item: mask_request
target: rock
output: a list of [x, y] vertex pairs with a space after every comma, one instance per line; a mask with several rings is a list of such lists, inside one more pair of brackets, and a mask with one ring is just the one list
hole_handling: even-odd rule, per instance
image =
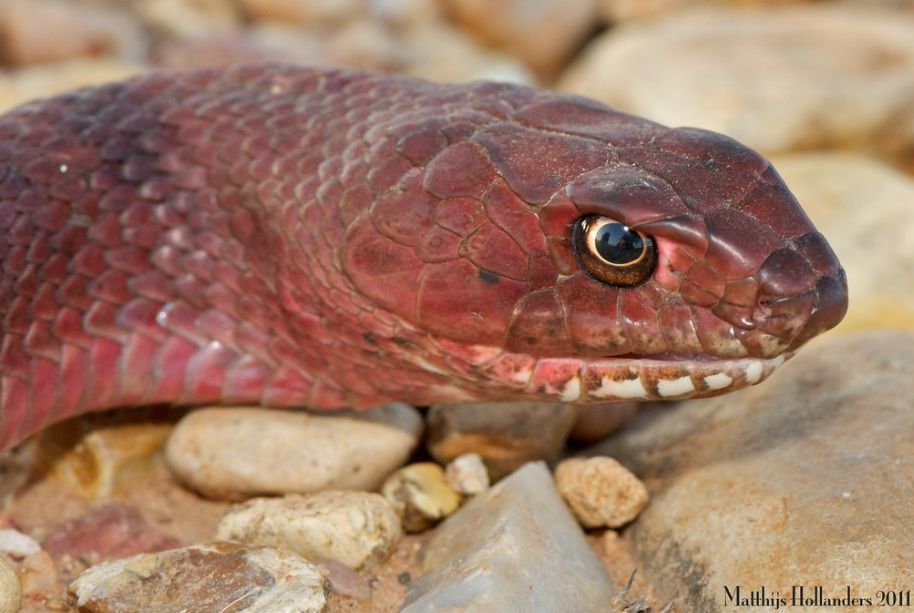
[[478, 494], [488, 489], [490, 482], [488, 472], [480, 456], [474, 453], [469, 453], [459, 456], [447, 464], [445, 471], [445, 476], [449, 484], [458, 493], [469, 496]]
[[295, 411], [254, 408], [211, 408], [192, 412], [176, 426], [166, 446], [166, 461], [176, 475], [190, 487], [210, 497], [231, 500], [239, 500], [255, 495], [311, 492], [328, 489], [376, 490], [391, 472], [403, 464], [417, 443], [422, 427], [421, 417], [411, 406], [391, 404], [365, 413], [335, 413], [327, 416]]
[[507, 55], [482, 46], [465, 32], [442, 23], [433, 22], [422, 26], [411, 28], [400, 34], [398, 38], [407, 57], [402, 71], [408, 75], [437, 82], [466, 82], [476, 80], [490, 80], [531, 85], [537, 81], [528, 68], [518, 61]]
[[525, 466], [486, 492], [475, 497], [438, 527], [426, 549], [423, 564], [426, 573], [411, 587], [401, 612], [412, 613], [456, 610], [467, 611], [538, 611], [588, 613], [604, 613], [614, 594], [614, 589], [579, 528], [555, 489], [550, 473], [541, 462]]
[[639, 402], [620, 402], [603, 404], [583, 405], [577, 407], [576, 419], [569, 435], [569, 439], [582, 443], [594, 442], [617, 430], [623, 426], [636, 415]]
[[914, 179], [874, 160], [851, 154], [835, 153], [782, 155], [773, 159], [775, 165], [818, 228], [828, 239], [847, 273], [850, 297], [848, 314], [839, 326], [838, 330], [914, 328], [914, 276], [911, 265], [914, 260], [914, 218], [911, 214], [911, 205], [914, 201]]
[[134, 4], [135, 11], [150, 25], [174, 36], [183, 37], [193, 37], [222, 32], [233, 32], [240, 28], [240, 16], [234, 3], [224, 0], [142, 0]]
[[22, 601], [22, 588], [18, 577], [14, 569], [3, 555], [0, 555], [0, 613], [19, 613]]
[[144, 58], [146, 47], [145, 34], [137, 22], [126, 13], [113, 9], [58, 0], [1, 0], [0, 5], [0, 62], [7, 65], [20, 66], [68, 60], [80, 57], [107, 57], [136, 61]]
[[84, 431], [81, 427], [87, 427], [88, 421], [73, 422], [69, 421], [42, 431], [36, 439], [36, 466], [45, 477], [90, 499], [101, 500], [109, 498], [114, 490], [120, 469], [131, 462], [151, 456], [160, 450], [170, 431], [172, 425], [160, 423], [120, 424]]
[[250, 613], [302, 613], [323, 611], [328, 595], [327, 584], [316, 568], [294, 553], [279, 549], [244, 546], [232, 543], [214, 543], [188, 547], [155, 554], [140, 555], [95, 566], [85, 572], [69, 586], [82, 613], [108, 613], [132, 611], [232, 611]]
[[489, 2], [485, 0], [446, 0], [445, 6], [457, 21], [486, 43], [498, 47], [510, 55], [518, 58], [535, 71], [544, 74], [550, 74], [557, 70], [595, 27], [597, 20], [597, 0], [578, 0], [574, 2], [559, 0], [503, 0], [499, 2]]
[[66, 607], [58, 606], [64, 593], [64, 588], [54, 561], [46, 551], [37, 551], [26, 556], [17, 565], [17, 573], [21, 586], [24, 600], [27, 605], [31, 604], [35, 608], [24, 607], [24, 611], [31, 611], [66, 610]]
[[0, 73], [0, 112], [4, 112], [14, 107], [37, 98], [47, 97], [79, 87], [119, 80], [138, 74], [144, 70], [143, 65], [113, 60], [100, 59], [98, 60], [76, 60], [44, 66], [36, 66], [7, 73]]
[[369, 14], [373, 18], [391, 26], [402, 28], [409, 27], [420, 27], [429, 23], [439, 21], [442, 17], [442, 7], [437, 0], [368, 0], [367, 4]]
[[557, 489], [580, 523], [586, 528], [610, 527], [617, 528], [632, 521], [647, 505], [649, 498], [647, 490], [638, 478], [614, 459], [607, 457], [591, 457], [589, 458], [571, 458], [563, 461], [556, 467], [554, 475]]
[[387, 479], [381, 489], [382, 494], [401, 518], [403, 528], [408, 532], [412, 533], [424, 531], [456, 510], [460, 503], [460, 495], [450, 486], [442, 468], [437, 464], [429, 462], [408, 465], [398, 470]]
[[764, 385], [715, 399], [688, 401], [645, 411], [628, 430], [592, 451], [615, 456], [652, 482], [652, 503], [627, 532], [656, 588], [669, 598], [681, 598], [684, 610], [725, 611], [723, 586], [743, 586], [744, 593], [763, 585], [769, 594], [780, 592], [791, 606], [791, 586], [804, 585], [807, 598], [812, 596], [813, 586], [821, 586], [828, 597], [843, 596], [848, 585], [854, 597], [871, 597], [888, 586], [909, 586], [914, 560], [910, 531], [914, 521], [914, 400], [908, 390], [914, 377], [914, 332], [890, 331], [825, 336], [804, 349]]
[[499, 403], [481, 402], [456, 405], [440, 405], [431, 407], [427, 416], [427, 449], [439, 463], [446, 463], [465, 453], [477, 453], [482, 457], [492, 479], [497, 480], [530, 460], [555, 460], [576, 418], [574, 406], [561, 403], [517, 402]]
[[93, 555], [103, 559], [124, 557], [140, 553], [159, 551], [181, 545], [177, 540], [147, 524], [136, 509], [117, 503], [109, 503], [91, 510], [83, 516], [62, 523], [42, 540], [42, 548], [57, 560], [67, 554], [73, 557]]
[[10, 554], [21, 557], [27, 556], [41, 550], [41, 546], [31, 537], [15, 529], [9, 528], [4, 529], [0, 529], [0, 553], [6, 554]]
[[811, 0], [601, 0], [599, 4], [600, 12], [605, 20], [611, 23], [640, 19], [654, 18], [692, 7], [703, 6], [718, 6], [722, 4], [727, 4], [737, 6], [769, 6], [779, 4], [797, 4], [807, 2]]
[[371, 569], [387, 558], [401, 536], [399, 518], [386, 500], [378, 494], [348, 491], [324, 491], [309, 496], [289, 495], [282, 498], [255, 499], [229, 509], [218, 525], [215, 536], [217, 540], [231, 540], [251, 544], [283, 547], [296, 552], [307, 559], [328, 559], [340, 562], [354, 569]]
[[306, 26], [319, 25], [337, 25], [345, 22], [359, 15], [362, 11], [362, 5], [361, 0], [240, 0], [240, 6], [250, 19], [257, 21], [277, 21]]
[[684, 11], [658, 21], [623, 25], [599, 37], [566, 72], [558, 88], [592, 97], [616, 107], [672, 126], [689, 125], [720, 131], [766, 153], [821, 147], [860, 147], [902, 157], [914, 151], [914, 15], [844, 5], [824, 4], [750, 10], [725, 9]]

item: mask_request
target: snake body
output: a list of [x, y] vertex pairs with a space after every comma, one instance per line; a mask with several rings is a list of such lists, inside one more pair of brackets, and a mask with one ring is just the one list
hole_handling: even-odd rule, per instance
[[[839, 262], [767, 161], [725, 136], [695, 129], [670, 129], [581, 98], [505, 84], [438, 85], [394, 76], [269, 65], [150, 75], [27, 104], [0, 117], [0, 309], [0, 447], [8, 446], [53, 422], [85, 412], [141, 404], [257, 403], [270, 406], [367, 407], [393, 399], [419, 404], [474, 399], [558, 398], [576, 402], [711, 395], [760, 381], [808, 339], [838, 323], [846, 309], [846, 283]], [[569, 230], [582, 215], [607, 216], [654, 239], [657, 265], [647, 281], [628, 288], [607, 284], [583, 269]]]

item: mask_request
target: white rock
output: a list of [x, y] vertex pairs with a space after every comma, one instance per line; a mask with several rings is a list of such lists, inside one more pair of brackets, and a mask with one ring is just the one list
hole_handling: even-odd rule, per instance
[[613, 458], [605, 457], [591, 457], [589, 458], [573, 458], [562, 461], [556, 468], [554, 475], [557, 489], [582, 525], [587, 528], [608, 527], [617, 528], [633, 520], [647, 504], [649, 499], [647, 490], [638, 478]]
[[304, 493], [328, 489], [374, 490], [378, 488], [388, 474], [403, 464], [417, 443], [423, 425], [416, 409], [400, 404], [391, 404], [365, 413], [339, 413], [318, 415], [295, 411], [254, 408], [215, 408], [198, 410], [185, 417], [175, 428], [166, 445], [166, 459], [173, 472], [192, 488], [210, 497], [234, 500], [265, 494]]
[[614, 596], [614, 588], [574, 519], [556, 491], [550, 474], [543, 463], [538, 462], [526, 465], [484, 493], [477, 496], [437, 528], [425, 551], [423, 566], [426, 572], [413, 586], [401, 611], [405, 613], [452, 611], [488, 612], [493, 611], [547, 611], [551, 613], [605, 613]]
[[255, 499], [229, 509], [217, 526], [215, 538], [252, 544], [282, 547], [295, 551], [307, 559], [320, 558], [335, 560], [354, 569], [373, 568], [388, 557], [401, 535], [399, 518], [386, 500], [378, 494], [348, 491], [326, 491], [307, 496], [291, 495], [281, 498]]
[[465, 495], [476, 495], [486, 490], [491, 485], [487, 470], [480, 456], [474, 453], [460, 455], [446, 465], [445, 474], [449, 484], [458, 492]]
[[12, 554], [17, 556], [24, 557], [41, 550], [41, 545], [29, 536], [15, 529], [0, 529], [0, 553]]

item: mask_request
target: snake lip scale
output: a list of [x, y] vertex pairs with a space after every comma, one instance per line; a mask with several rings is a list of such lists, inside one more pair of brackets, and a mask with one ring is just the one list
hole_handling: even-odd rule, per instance
[[[68, 416], [116, 407], [154, 404], [257, 403], [269, 406], [369, 407], [391, 400], [422, 404], [478, 399], [554, 399], [589, 402], [712, 395], [761, 381], [808, 340], [839, 323], [847, 308], [847, 280], [834, 254], [766, 159], [725, 136], [692, 128], [668, 128], [582, 98], [506, 84], [439, 85], [396, 76], [276, 65], [257, 65], [149, 75], [26, 104], [0, 117], [0, 449]], [[572, 240], [586, 217], [587, 240]]]

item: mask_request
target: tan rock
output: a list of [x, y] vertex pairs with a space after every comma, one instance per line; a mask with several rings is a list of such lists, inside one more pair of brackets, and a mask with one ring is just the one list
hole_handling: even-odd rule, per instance
[[143, 65], [112, 60], [100, 60], [76, 60], [41, 66], [35, 66], [0, 75], [0, 112], [4, 112], [16, 106], [35, 99], [52, 96], [75, 88], [120, 80], [140, 73], [146, 69]]
[[814, 586], [822, 586], [824, 597], [844, 597], [848, 585], [854, 597], [869, 596], [889, 585], [908, 585], [914, 563], [910, 529], [914, 522], [914, 438], [914, 401], [909, 388], [914, 376], [914, 332], [893, 331], [824, 336], [805, 348], [763, 385], [722, 397], [646, 409], [636, 426], [590, 452], [613, 455], [652, 482], [652, 503], [628, 530], [645, 572], [664, 598], [680, 597], [683, 610], [724, 611], [723, 586], [765, 586], [768, 593], [778, 592], [791, 599], [791, 586], [805, 585], [808, 598]]
[[424, 531], [456, 510], [460, 503], [460, 495], [451, 486], [446, 478], [443, 470], [438, 464], [427, 462], [411, 464], [398, 470], [387, 479], [381, 489], [382, 494], [401, 518], [403, 529], [412, 533]]
[[599, 37], [566, 72], [558, 86], [563, 90], [593, 97], [615, 107], [673, 126], [689, 125], [723, 132], [765, 153], [820, 147], [864, 147], [900, 156], [911, 155], [914, 140], [914, 15], [823, 3], [818, 5], [744, 10], [688, 10], [657, 21], [622, 25]]
[[596, 0], [579, 0], [572, 2], [561, 0], [503, 0], [495, 3], [484, 0], [446, 0], [445, 5], [456, 20], [486, 43], [497, 46], [510, 55], [520, 59], [535, 71], [546, 75], [558, 69], [595, 26], [597, 18]]
[[19, 613], [22, 602], [22, 588], [18, 577], [14, 569], [7, 560], [5, 556], [0, 555], [0, 613]]
[[437, 0], [367, 0], [368, 11], [371, 17], [393, 26], [402, 28], [420, 26], [437, 21], [443, 17], [443, 5]]
[[256, 21], [272, 20], [306, 26], [317, 25], [337, 25], [345, 22], [359, 15], [362, 11], [362, 4], [360, 0], [240, 0], [240, 6], [250, 18]]
[[736, 6], [770, 6], [774, 5], [807, 3], [813, 0], [601, 0], [599, 4], [600, 11], [605, 20], [612, 23], [640, 19], [653, 18], [692, 7], [729, 5]]
[[308, 559], [327, 559], [336, 561], [354, 569], [373, 569], [388, 557], [401, 535], [399, 518], [386, 500], [376, 493], [347, 491], [327, 491], [305, 496], [291, 495], [281, 498], [255, 499], [229, 509], [220, 522], [216, 530], [215, 539], [287, 548]]
[[144, 19], [148, 23], [174, 36], [187, 37], [223, 32], [234, 32], [241, 26], [239, 13], [234, 2], [227, 0], [143, 0], [134, 3], [134, 8]]
[[61, 61], [82, 57], [111, 57], [123, 60], [138, 61], [144, 57], [146, 48], [145, 34], [139, 24], [127, 13], [114, 9], [58, 0], [0, 0], [0, 61], [8, 65], [20, 66]]
[[488, 472], [480, 456], [474, 453], [470, 453], [459, 456], [447, 464], [445, 468], [445, 477], [452, 488], [459, 493], [468, 496], [478, 494], [486, 490], [490, 484]]
[[844, 330], [914, 328], [914, 238], [914, 217], [911, 213], [911, 205], [914, 201], [914, 179], [870, 158], [841, 153], [783, 155], [773, 159], [775, 165], [818, 228], [828, 239], [847, 273], [850, 297], [848, 314], [837, 329]]
[[44, 475], [58, 484], [89, 498], [99, 500], [109, 498], [115, 489], [119, 472], [125, 465], [156, 453], [161, 449], [171, 429], [171, 425], [159, 423], [125, 424], [102, 427], [85, 432], [68, 423], [42, 431], [36, 441], [36, 464]]
[[549, 461], [557, 457], [576, 418], [576, 412], [573, 406], [561, 403], [512, 402], [508, 403], [474, 403], [432, 406], [427, 416], [428, 433], [426, 443], [428, 450], [436, 460], [444, 464], [465, 453], [477, 453], [482, 457], [492, 479], [496, 480], [529, 461], [543, 459]]
[[586, 528], [610, 527], [617, 528], [634, 520], [647, 504], [649, 499], [648, 491], [638, 478], [614, 459], [607, 457], [591, 457], [589, 458], [571, 458], [562, 462], [556, 467], [554, 475], [556, 487], [580, 523]]
[[421, 419], [415, 409], [401, 404], [392, 404], [364, 413], [335, 413], [324, 416], [302, 412], [255, 408], [216, 408], [199, 410], [190, 414], [176, 426], [166, 446], [166, 461], [176, 475], [193, 489], [213, 498], [238, 500], [261, 494], [303, 493], [329, 489], [375, 490], [393, 470], [403, 464], [417, 443], [422, 426]]
[[144, 554], [94, 566], [79, 576], [70, 586], [80, 611], [90, 613], [121, 611], [236, 611], [248, 613], [315, 613], [324, 610], [328, 595], [328, 585], [316, 568], [292, 552], [280, 549], [244, 546], [234, 543], [212, 543], [152, 554]]

